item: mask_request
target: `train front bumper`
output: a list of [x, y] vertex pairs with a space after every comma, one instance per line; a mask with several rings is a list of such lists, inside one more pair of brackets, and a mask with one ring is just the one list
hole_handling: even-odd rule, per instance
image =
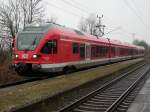
[[62, 64], [37, 64], [23, 63], [16, 63], [18, 64], [13, 64], [11, 67], [15, 69], [17, 72], [19, 70], [20, 72], [20, 70], [24, 72], [27, 71], [33, 71], [48, 72], [57, 72], [62, 71], [62, 70], [64, 66], [59, 66]]

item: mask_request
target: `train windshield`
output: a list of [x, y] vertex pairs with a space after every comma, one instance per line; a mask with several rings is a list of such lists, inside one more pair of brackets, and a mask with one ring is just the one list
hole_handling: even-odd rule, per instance
[[20, 33], [19, 35], [18, 33], [17, 42], [17, 46], [18, 50], [34, 50], [36, 48], [40, 41], [43, 35], [44, 34], [38, 33], [31, 33], [33, 34], [29, 33]]

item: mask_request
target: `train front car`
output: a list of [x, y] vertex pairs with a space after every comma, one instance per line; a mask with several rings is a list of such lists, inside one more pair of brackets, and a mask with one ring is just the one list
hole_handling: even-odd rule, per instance
[[104, 38], [98, 38], [94, 36], [81, 32], [77, 30], [67, 28], [56, 24], [50, 23], [45, 23], [47, 24], [37, 25], [31, 25], [26, 27], [20, 32], [19, 32], [17, 38], [16, 36], [13, 52], [14, 50], [14, 56], [13, 63], [18, 74], [22, 75], [26, 75], [29, 72], [37, 71], [52, 72], [56, 72], [61, 71], [68, 72], [73, 71], [76, 69], [98, 65], [111, 62], [115, 62], [132, 58], [132, 57], [135, 58], [143, 55], [144, 51], [144, 48], [139, 47], [127, 44], [124, 44], [120, 42]]
[[[55, 32], [53, 26], [54, 28], [53, 24], [48, 23], [50, 24], [36, 25], [31, 25], [26, 27], [20, 32], [18, 34], [17, 38], [15, 39], [14, 52], [14, 57], [13, 62], [15, 69], [19, 75], [25, 75], [30, 72], [41, 70], [42, 66], [42, 64], [47, 65], [45, 64], [54, 63], [53, 61], [53, 59], [57, 50], [57, 41], [59, 37]], [[47, 56], [46, 54], [52, 54]]]

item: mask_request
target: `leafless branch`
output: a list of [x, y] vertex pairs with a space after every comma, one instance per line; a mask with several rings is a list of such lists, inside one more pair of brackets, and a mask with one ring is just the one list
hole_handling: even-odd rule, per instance
[[79, 27], [80, 30], [88, 33], [92, 35], [95, 35], [96, 25], [96, 15], [95, 14], [91, 14], [91, 16], [90, 14], [88, 18], [81, 18], [80, 22], [78, 27]]

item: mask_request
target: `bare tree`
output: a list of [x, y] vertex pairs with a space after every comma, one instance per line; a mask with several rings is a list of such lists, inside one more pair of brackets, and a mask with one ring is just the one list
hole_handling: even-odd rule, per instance
[[27, 26], [26, 25], [26, 24], [37, 23], [41, 22], [43, 18], [42, 18], [44, 15], [44, 9], [41, 3], [42, 3], [42, 0], [21, 0], [22, 4], [21, 2], [21, 7], [23, 15], [23, 27]]
[[0, 10], [0, 44], [0, 50], [1, 52], [7, 50], [5, 49], [10, 49], [11, 47], [12, 38], [15, 38], [16, 34], [18, 33], [20, 29], [24, 28], [26, 25], [27, 24], [33, 23], [37, 23], [41, 21], [43, 16], [44, 16], [44, 10], [41, 4], [42, 0], [8, 0], [7, 4], [1, 1]]
[[16, 37], [14, 36], [18, 33], [19, 29], [26, 26], [26, 24], [35, 23], [40, 22], [41, 21], [43, 16], [44, 16], [44, 9], [41, 4], [41, 1], [43, 0], [8, 0], [8, 2], [7, 4], [1, 3], [0, 10], [0, 25], [3, 29], [3, 33], [12, 37]]
[[88, 18], [84, 19], [85, 18], [81, 18], [81, 20], [79, 24], [79, 28], [80, 30], [91, 34], [92, 35], [96, 35], [96, 15], [94, 14], [90, 14]]
[[47, 21], [49, 22], [56, 23], [58, 18], [55, 16], [51, 16]]
[[149, 53], [150, 51], [150, 47], [148, 43], [143, 40], [141, 40], [135, 39], [134, 41], [133, 39], [133, 43], [134, 45], [143, 46], [144, 47], [147, 53]]
[[82, 17], [80, 21], [79, 26], [78, 26], [81, 31], [86, 32], [87, 32], [87, 25], [86, 20]]
[[[2, 3], [0, 7], [0, 25], [1, 31], [0, 42], [0, 46], [1, 56], [2, 54], [1, 58], [2, 60], [7, 58], [8, 53], [11, 54], [12, 54], [11, 46], [12, 40], [12, 38], [15, 38], [16, 34], [17, 34], [21, 24], [21, 16], [20, 5], [20, 1], [18, 0], [9, 0], [7, 4]], [[6, 52], [6, 50], [9, 50], [9, 52]]]
[[20, 2], [21, 1], [17, 0], [15, 2], [11, 0], [9, 0], [8, 4], [7, 5], [3, 3], [2, 4], [0, 7], [0, 25], [2, 29], [4, 35], [8, 35], [10, 36], [11, 34], [11, 37], [15, 37], [16, 33], [17, 33], [20, 26], [21, 16], [20, 8], [19, 6]]

